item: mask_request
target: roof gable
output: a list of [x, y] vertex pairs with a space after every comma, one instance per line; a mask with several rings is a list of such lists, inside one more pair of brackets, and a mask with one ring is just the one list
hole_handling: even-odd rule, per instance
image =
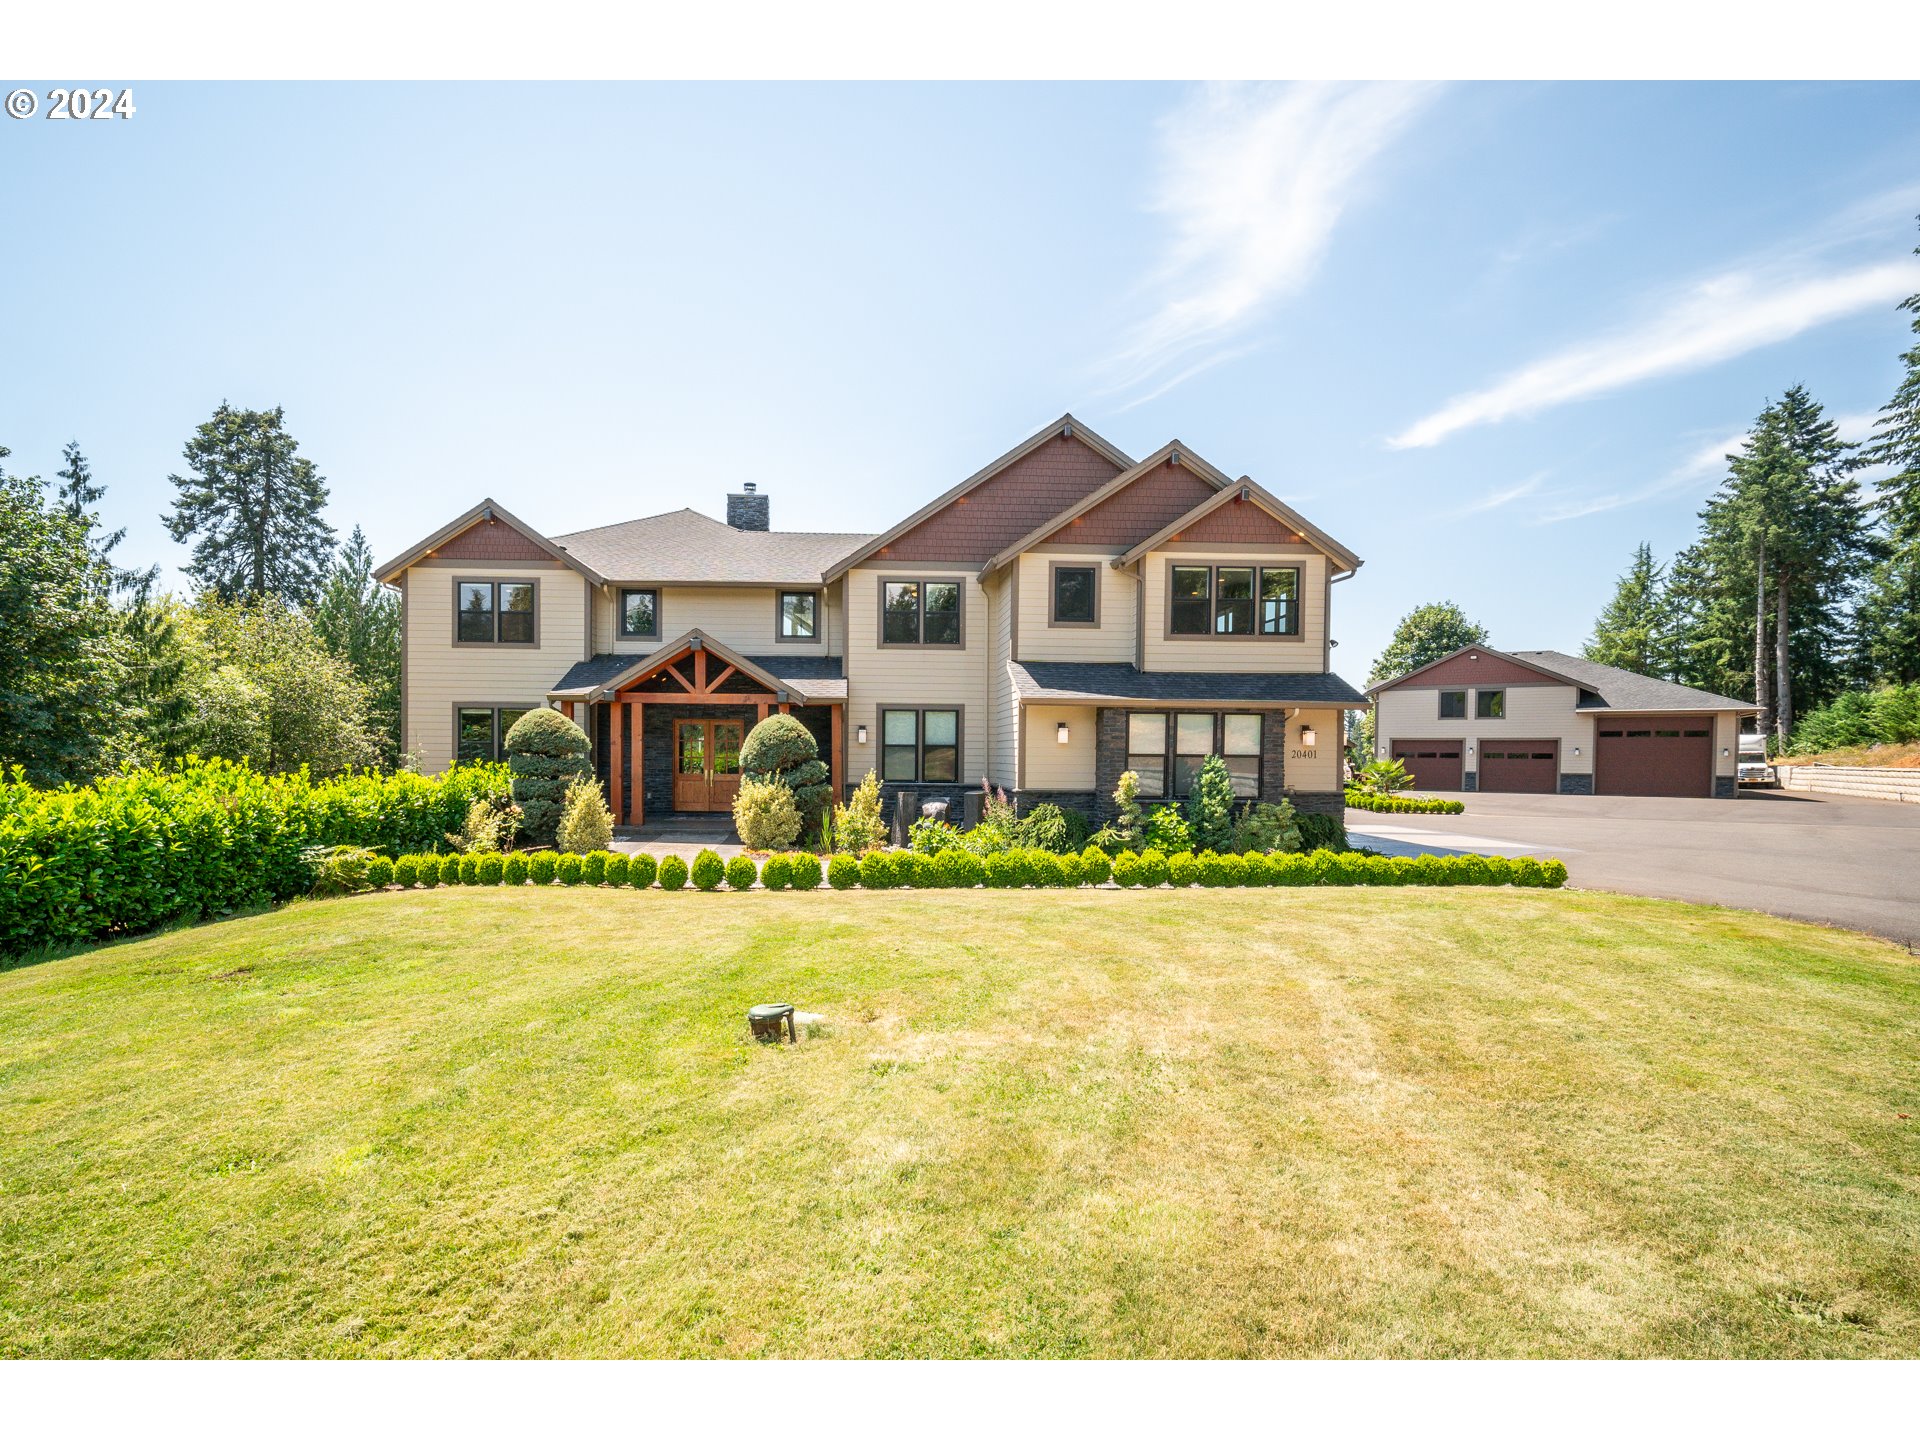
[[1006, 545], [1094, 491], [1135, 462], [1069, 414], [1040, 431], [884, 533], [852, 551], [826, 570], [824, 578], [830, 580], [868, 559], [983, 565]]
[[[1116, 567], [1132, 564], [1148, 552], [1177, 539], [1189, 538], [1196, 530], [1213, 529], [1199, 539], [1234, 539], [1244, 543], [1263, 543], [1239, 532], [1259, 530], [1258, 523], [1245, 515], [1208, 522], [1222, 507], [1249, 503], [1286, 528], [1284, 532], [1320, 550], [1347, 571], [1357, 570], [1362, 562], [1358, 557], [1245, 475], [1230, 483], [1112, 561]], [[1268, 539], [1272, 532], [1260, 531]]]
[[598, 584], [604, 577], [488, 498], [376, 570], [375, 578], [390, 585], [406, 569], [426, 558], [454, 558], [482, 560], [549, 559], [576, 570]]
[[1533, 661], [1479, 644], [1461, 647], [1433, 661], [1370, 687], [1367, 693], [1374, 694], [1400, 686], [1417, 678], [1422, 685], [1478, 684], [1536, 684], [1543, 680], [1556, 684], [1578, 687], [1580, 683], [1573, 678]]
[[987, 561], [982, 574], [992, 572], [1036, 545], [1067, 540], [1092, 546], [1122, 548], [1207, 499], [1230, 479], [1174, 440], [1066, 508], [1053, 514]]

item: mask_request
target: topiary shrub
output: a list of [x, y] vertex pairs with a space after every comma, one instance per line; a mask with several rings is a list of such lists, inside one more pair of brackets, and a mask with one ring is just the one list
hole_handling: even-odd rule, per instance
[[643, 852], [632, 855], [629, 860], [628, 883], [635, 888], [651, 888], [659, 872], [659, 865], [652, 856]]
[[510, 886], [522, 886], [529, 880], [531, 872], [531, 861], [525, 853], [513, 852], [506, 856], [503, 863], [503, 883]]
[[901, 851], [894, 856], [894, 879], [897, 888], [934, 888], [933, 874], [929, 867], [932, 857], [916, 854], [909, 851]]
[[754, 861], [746, 855], [739, 855], [728, 861], [725, 867], [725, 879], [729, 890], [744, 891], [752, 889], [759, 876]]
[[513, 799], [522, 812], [522, 833], [536, 844], [554, 844], [570, 784], [578, 778], [592, 779], [589, 740], [582, 730], [560, 711], [543, 707], [530, 710], [509, 729], [505, 741]]
[[1245, 884], [1250, 887], [1267, 887], [1274, 883], [1271, 857], [1267, 854], [1259, 851], [1250, 851], [1242, 857], [1245, 868]]
[[557, 830], [557, 844], [562, 851], [583, 855], [597, 851], [605, 851], [612, 842], [613, 820], [598, 781], [590, 774], [572, 779], [565, 793], [561, 817]]
[[584, 874], [584, 867], [582, 858], [579, 854], [568, 852], [559, 854], [556, 862], [554, 878], [561, 884], [570, 886], [580, 883]]
[[1116, 884], [1123, 888], [1132, 888], [1140, 884], [1141, 857], [1130, 850], [1124, 850], [1115, 856], [1112, 867], [1111, 877]]
[[688, 868], [686, 863], [680, 856], [670, 854], [661, 860], [658, 867], [658, 878], [661, 888], [668, 891], [677, 891], [683, 888], [688, 878]]
[[440, 857], [438, 867], [438, 876], [440, 883], [450, 885], [462, 884], [461, 864], [463, 857], [455, 853]]
[[697, 854], [692, 864], [690, 874], [693, 883], [698, 890], [708, 892], [715, 890], [725, 877], [725, 864], [715, 852], [704, 847]]
[[790, 860], [783, 854], [776, 854], [769, 857], [762, 867], [760, 873], [761, 884], [769, 891], [779, 891], [787, 889], [791, 882]]
[[734, 812], [743, 842], [761, 849], [791, 844], [799, 835], [815, 826], [832, 798], [830, 769], [819, 757], [817, 742], [805, 725], [792, 715], [770, 715], [751, 729], [740, 749], [741, 795], [746, 794], [748, 781], [777, 784], [791, 795], [797, 819], [792, 834], [760, 845], [747, 839], [746, 829], [740, 826], [738, 801]]
[[957, 849], [945, 851], [931, 859], [940, 887], [971, 889], [985, 882], [985, 867], [982, 858], [966, 851]]
[[1567, 883], [1569, 876], [1568, 870], [1564, 862], [1555, 857], [1540, 863], [1546, 888], [1561, 888]]
[[774, 850], [792, 845], [802, 832], [803, 818], [792, 791], [776, 781], [742, 778], [733, 806], [734, 823], [743, 845], [756, 850]]
[[859, 861], [859, 882], [862, 887], [871, 890], [885, 890], [893, 887], [895, 878], [895, 867], [890, 852], [883, 850], [871, 850]]
[[1170, 867], [1166, 855], [1150, 845], [1141, 855], [1138, 883], [1144, 887], [1158, 887], [1168, 883], [1170, 878]]
[[582, 855], [582, 883], [596, 886], [604, 883], [610, 854], [604, 850], [595, 850]]
[[1107, 882], [1112, 872], [1112, 862], [1104, 851], [1090, 844], [1079, 857], [1082, 883], [1096, 887]]
[[497, 853], [484, 853], [479, 858], [477, 869], [477, 883], [490, 886], [502, 884], [505, 868], [505, 857]]
[[1024, 852], [1017, 850], [995, 852], [985, 858], [985, 883], [989, 888], [1004, 889], [1022, 888], [1028, 884], [1031, 876], [1031, 868]]
[[437, 887], [440, 882], [440, 867], [441, 857], [436, 854], [423, 854], [415, 857], [417, 884], [422, 888], [430, 889]]
[[1199, 866], [1197, 858], [1191, 852], [1179, 851], [1167, 857], [1167, 883], [1176, 888], [1186, 888], [1195, 884], [1199, 877]]
[[1482, 862], [1488, 875], [1488, 883], [1498, 886], [1504, 886], [1512, 883], [1512, 863], [1509, 858], [1501, 856], [1483, 856]]
[[612, 852], [607, 855], [604, 862], [603, 881], [610, 886], [622, 886], [629, 883], [630, 859], [626, 853]]
[[394, 862], [392, 875], [393, 883], [403, 888], [412, 888], [417, 880], [417, 862], [412, 855], [402, 855]]
[[548, 851], [534, 853], [530, 863], [529, 878], [536, 885], [547, 885], [552, 883], [557, 874], [558, 862], [556, 854]]
[[820, 886], [822, 878], [822, 869], [819, 857], [809, 852], [797, 852], [787, 856], [792, 889], [811, 892]]
[[858, 884], [860, 880], [860, 863], [850, 855], [836, 853], [827, 864], [826, 877], [829, 884], [835, 890], [846, 890]]
[[1232, 777], [1222, 756], [1215, 754], [1205, 758], [1186, 801], [1186, 818], [1192, 833], [1192, 844], [1196, 849], [1223, 852], [1231, 848], [1233, 838], [1234, 800]]
[[459, 857], [459, 883], [466, 885], [474, 885], [479, 883], [480, 854], [470, 852]]
[[376, 855], [368, 862], [366, 876], [368, 884], [375, 889], [383, 889], [392, 882], [394, 873], [394, 862], [383, 856]]

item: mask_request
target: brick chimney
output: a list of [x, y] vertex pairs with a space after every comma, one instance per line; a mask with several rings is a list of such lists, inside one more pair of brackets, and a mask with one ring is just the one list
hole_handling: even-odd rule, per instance
[[727, 496], [727, 523], [734, 528], [747, 531], [766, 531], [770, 530], [769, 497], [758, 493], [756, 482], [743, 482], [742, 492]]

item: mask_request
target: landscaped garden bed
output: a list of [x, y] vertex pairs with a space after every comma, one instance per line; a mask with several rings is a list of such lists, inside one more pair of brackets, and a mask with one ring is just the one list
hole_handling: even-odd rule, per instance
[[1465, 803], [1441, 798], [1391, 794], [1376, 794], [1350, 788], [1345, 794], [1345, 804], [1350, 808], [1380, 813], [1459, 814], [1465, 811]]

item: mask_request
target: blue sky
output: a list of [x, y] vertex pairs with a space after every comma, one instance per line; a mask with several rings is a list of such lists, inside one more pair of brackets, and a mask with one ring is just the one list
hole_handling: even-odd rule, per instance
[[1067, 409], [1136, 455], [1177, 436], [1218, 466], [1262, 481], [1368, 561], [1336, 594], [1337, 668], [1359, 680], [1400, 614], [1423, 599], [1456, 598], [1507, 646], [1577, 648], [1636, 542], [1667, 555], [1689, 539], [1723, 447], [1769, 399], [1797, 381], [1856, 429], [1890, 394], [1909, 331], [1894, 302], [1920, 287], [1920, 88], [1912, 85], [1469, 85], [1445, 87], [435, 85], [146, 85], [128, 122], [0, 121], [0, 283], [9, 342], [0, 356], [0, 436], [13, 468], [50, 475], [69, 437], [90, 455], [129, 561], [183, 561], [159, 522], [187, 434], [220, 402], [287, 409], [289, 426], [332, 484], [335, 525], [363, 524], [384, 559], [486, 494], [552, 533], [689, 504], [716, 514], [740, 480], [759, 480], [780, 528], [880, 529]]

